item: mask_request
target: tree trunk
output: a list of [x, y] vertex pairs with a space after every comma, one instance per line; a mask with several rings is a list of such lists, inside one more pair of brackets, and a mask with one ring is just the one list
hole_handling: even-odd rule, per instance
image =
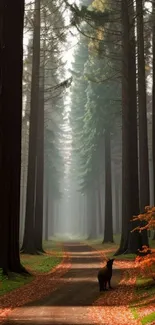
[[31, 94], [30, 122], [29, 139], [29, 146], [28, 165], [28, 169], [27, 192], [26, 209], [25, 226], [24, 237], [23, 241], [22, 250], [23, 253], [33, 254], [37, 253], [37, 250], [35, 244], [34, 221], [35, 223], [35, 198], [36, 178], [36, 174], [37, 140], [38, 115], [39, 99], [39, 86], [40, 52], [40, 0], [35, 0], [34, 26], [33, 45], [32, 73]]
[[105, 130], [105, 221], [104, 234], [104, 238], [103, 243], [112, 242], [113, 242], [113, 227], [112, 208], [112, 192], [111, 173], [111, 145], [110, 132], [107, 128], [107, 130]]
[[98, 197], [98, 208], [99, 222], [99, 234], [102, 234], [103, 233], [102, 220], [102, 216], [101, 201], [101, 185], [99, 180], [98, 185], [97, 195]]
[[116, 171], [115, 172], [115, 212], [116, 226], [115, 230], [116, 234], [119, 234], [120, 232], [120, 224], [119, 219], [120, 221], [119, 214], [119, 190], [120, 186], [119, 182], [119, 178]]
[[152, 151], [153, 169], [153, 188], [154, 206], [155, 204], [155, 0], [153, 0], [152, 19], [153, 28], [152, 33], [153, 34], [152, 39], [152, 66], [153, 74], [152, 91]]
[[22, 84], [23, 62], [23, 31], [24, 9], [24, 0], [17, 0], [15, 3], [8, 0], [0, 2], [0, 187], [1, 209], [0, 236], [0, 266], [6, 274], [8, 270], [19, 273], [24, 271], [24, 268], [20, 265], [19, 244], [19, 231], [20, 209], [20, 185], [21, 163], [21, 133], [22, 111]]
[[153, 236], [152, 240], [155, 240], [155, 231], [154, 229]]
[[[150, 197], [149, 176], [149, 170], [148, 147], [148, 143], [147, 122], [147, 118], [146, 95], [146, 86], [145, 69], [144, 46], [144, 37], [143, 14], [143, 0], [136, 0], [137, 26], [137, 33], [138, 55], [138, 94], [139, 116], [139, 165], [140, 187], [140, 212], [143, 213], [145, 212], [145, 207], [150, 204]], [[148, 245], [148, 241], [147, 230], [142, 232], [143, 245]]]
[[89, 228], [88, 234], [88, 238], [91, 239], [95, 239], [97, 234], [96, 235], [97, 230], [96, 221], [96, 200], [94, 186], [93, 184], [91, 187], [92, 188], [88, 190], [87, 199], [88, 218], [88, 230]]
[[38, 114], [38, 120], [37, 141], [37, 163], [36, 184], [36, 193], [35, 214], [35, 245], [37, 250], [44, 253], [42, 245], [43, 227], [43, 199], [44, 177], [44, 73], [45, 65], [44, 48], [44, 44], [43, 47], [43, 61], [40, 70], [40, 98]]
[[122, 69], [122, 230], [120, 247], [116, 253], [116, 255], [124, 253], [136, 253], [141, 246], [141, 237], [138, 231], [131, 234], [131, 230], [136, 227], [136, 223], [131, 222], [132, 217], [139, 214], [139, 200], [138, 177], [138, 159], [137, 136], [137, 109], [136, 86], [136, 73], [135, 50], [134, 16], [133, 1], [131, 0], [122, 0], [122, 46], [123, 50]]
[[[45, 200], [46, 198], [45, 205], [45, 240], [48, 241], [48, 226], [49, 222], [48, 224], [49, 212], [49, 183], [48, 174], [47, 174], [46, 179], [46, 185]], [[46, 172], [47, 173], [47, 170]]]
[[130, 172], [129, 170], [130, 180], [130, 210], [129, 229], [129, 233], [128, 248], [126, 253], [137, 253], [139, 248], [140, 250], [142, 247], [141, 235], [138, 231], [131, 233], [131, 231], [139, 224], [135, 222], [131, 222], [133, 216], [138, 215], [140, 211], [139, 210], [139, 190], [138, 167], [138, 150], [137, 127], [137, 101], [136, 78], [136, 57], [135, 34], [135, 16], [133, 0], [129, 0], [129, 6], [128, 4], [129, 11], [130, 37], [129, 60], [129, 115], [130, 113], [129, 120], [129, 127], [130, 125], [129, 134], [129, 140], [130, 142], [129, 147], [129, 151], [130, 157], [129, 164]]

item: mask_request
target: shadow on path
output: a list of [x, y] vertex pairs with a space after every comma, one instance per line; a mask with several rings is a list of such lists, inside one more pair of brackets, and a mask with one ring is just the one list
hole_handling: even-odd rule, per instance
[[[24, 305], [23, 307], [17, 308], [10, 314], [8, 319], [5, 323], [5, 325], [15, 325], [19, 324], [24, 325], [46, 324], [57, 325], [63, 325], [76, 324], [87, 325], [96, 324], [89, 317], [89, 309], [95, 300], [100, 297], [97, 279], [97, 273], [102, 261], [100, 256], [97, 251], [90, 247], [89, 246], [76, 243], [66, 243], [65, 248], [71, 257], [71, 264], [73, 258], [73, 263], [70, 270], [65, 274], [63, 276], [63, 284], [60, 277], [60, 286], [46, 298]], [[116, 285], [120, 279], [120, 273], [116, 268], [114, 271], [113, 286], [117, 286]], [[48, 284], [53, 281], [51, 277]]]

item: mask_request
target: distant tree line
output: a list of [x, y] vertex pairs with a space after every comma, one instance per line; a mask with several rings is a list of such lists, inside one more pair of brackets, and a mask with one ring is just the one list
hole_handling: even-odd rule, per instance
[[[145, 5], [145, 1], [136, 1], [136, 8], [132, 0], [124, 0], [117, 2], [95, 0], [82, 2], [82, 8], [66, 3], [72, 13], [72, 23], [80, 32], [79, 45], [76, 51], [72, 70], [74, 81], [72, 87], [72, 99], [71, 122], [73, 131], [72, 152], [72, 159], [76, 168], [77, 179], [80, 180], [80, 191], [84, 194], [87, 205], [87, 219], [90, 224], [88, 236], [94, 238], [98, 236], [97, 223], [103, 235], [103, 242], [113, 242], [113, 232], [121, 232], [121, 241], [120, 246], [116, 254], [125, 253], [135, 253], [144, 245], [148, 245], [148, 235], [147, 230], [141, 232], [131, 232], [133, 228], [144, 221], [137, 220], [137, 224], [130, 222], [134, 215], [144, 212], [145, 206], [150, 205], [150, 187], [154, 197], [155, 180], [149, 177], [149, 163], [154, 176], [155, 175], [154, 158], [154, 87], [155, 83], [154, 66], [154, 44], [155, 38], [154, 20], [155, 4], [153, 0], [149, 11]], [[149, 95], [151, 99], [151, 109], [147, 99]], [[152, 131], [152, 142], [149, 136]], [[152, 121], [149, 120], [152, 115]]]

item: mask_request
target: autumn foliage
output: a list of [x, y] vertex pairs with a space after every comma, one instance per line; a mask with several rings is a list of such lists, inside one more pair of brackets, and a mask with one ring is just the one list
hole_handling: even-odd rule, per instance
[[[137, 256], [135, 262], [136, 260], [136, 262], [140, 268], [141, 272], [142, 275], [146, 277], [151, 277], [154, 281], [155, 279], [155, 252], [146, 246], [143, 246], [141, 251], [138, 251], [143, 255], [141, 256]], [[155, 207], [152, 207], [148, 206], [146, 207], [145, 208], [145, 213], [143, 214], [138, 214], [140, 215], [134, 217], [133, 220], [134, 221], [140, 221], [140, 225], [134, 229], [134, 231], [137, 230], [140, 232], [141, 232], [146, 229], [149, 230], [155, 230]]]
[[143, 214], [139, 214], [139, 215], [134, 217], [133, 220], [133, 221], [137, 221], [138, 220], [142, 222], [145, 222], [145, 224], [141, 226], [142, 225], [140, 225], [133, 230], [139, 230], [140, 232], [146, 229], [148, 230], [152, 230], [154, 229], [155, 231], [155, 207], [146, 206], [145, 209], [145, 213]]
[[[142, 276], [150, 278], [151, 277], [155, 282], [155, 252], [151, 251], [145, 246], [143, 246], [143, 248], [142, 252], [147, 254], [143, 256], [137, 256], [135, 261], [138, 265], [140, 268], [141, 274]], [[149, 254], [148, 252], [149, 250]]]

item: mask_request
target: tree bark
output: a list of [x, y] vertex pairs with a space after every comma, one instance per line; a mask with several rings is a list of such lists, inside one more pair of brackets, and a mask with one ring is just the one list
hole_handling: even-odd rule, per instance
[[22, 112], [22, 84], [23, 62], [23, 31], [24, 9], [24, 0], [18, 0], [14, 3], [13, 1], [6, 0], [0, 2], [0, 187], [1, 209], [0, 236], [0, 267], [3, 268], [4, 273], [11, 271], [20, 273], [24, 271], [24, 268], [20, 265], [19, 244], [19, 231], [20, 209], [20, 185], [21, 163], [21, 134]]
[[119, 215], [120, 211], [119, 213], [119, 190], [120, 186], [119, 182], [119, 178], [116, 171], [115, 172], [115, 210], [116, 226], [115, 230], [116, 234], [119, 234], [120, 232], [120, 223], [119, 219], [120, 221]]
[[23, 253], [33, 254], [38, 253], [35, 244], [35, 235], [34, 231], [35, 217], [35, 199], [36, 179], [37, 143], [37, 134], [38, 118], [39, 96], [39, 82], [40, 60], [40, 0], [35, 0], [34, 26], [33, 43], [33, 48], [32, 71], [31, 94], [30, 122], [29, 139], [28, 169], [27, 192], [26, 204], [26, 208], [25, 227], [24, 236], [22, 248]]
[[[147, 118], [146, 95], [146, 85], [145, 68], [144, 45], [144, 34], [143, 11], [143, 0], [136, 0], [137, 25], [137, 34], [138, 56], [138, 95], [139, 117], [139, 166], [140, 188], [140, 212], [143, 213], [145, 212], [145, 207], [150, 204], [150, 197], [149, 176], [149, 170], [148, 147], [148, 143], [147, 122]], [[148, 242], [147, 229], [142, 234], [143, 244], [148, 246]]]
[[98, 198], [98, 209], [99, 223], [99, 234], [102, 234], [103, 233], [102, 220], [102, 216], [101, 201], [101, 188], [100, 179], [98, 182], [97, 196]]
[[112, 193], [111, 174], [111, 145], [110, 132], [107, 128], [107, 130], [105, 130], [105, 219], [104, 236], [103, 243], [112, 242], [113, 242], [113, 227], [112, 208]]
[[122, 47], [123, 51], [122, 56], [122, 230], [120, 247], [116, 253], [116, 255], [124, 253], [136, 253], [141, 247], [141, 237], [138, 231], [131, 233], [131, 230], [136, 227], [136, 223], [131, 222], [132, 217], [139, 214], [139, 199], [138, 176], [138, 157], [137, 134], [137, 108], [136, 85], [136, 73], [135, 50], [135, 42], [134, 17], [133, 0], [122, 0]]
[[96, 200], [95, 195], [94, 184], [92, 184], [91, 189], [88, 190], [87, 195], [87, 202], [88, 224], [88, 238], [91, 239], [95, 239], [97, 237], [97, 233], [96, 216]]
[[153, 188], [154, 206], [155, 204], [155, 0], [153, 0], [152, 9], [152, 25], [153, 23], [152, 30], [152, 68], [153, 72], [152, 93], [152, 151], [153, 169]]
[[38, 114], [38, 120], [37, 141], [37, 163], [36, 184], [36, 192], [35, 213], [35, 246], [37, 250], [37, 251], [44, 252], [42, 245], [43, 227], [43, 199], [44, 177], [44, 76], [45, 62], [44, 49], [45, 45], [43, 45], [43, 59], [40, 70], [40, 98]]
[[46, 171], [47, 174], [46, 178], [46, 182], [45, 186], [46, 185], [45, 200], [46, 200], [45, 203], [45, 240], [48, 241], [48, 226], [49, 210], [49, 183], [48, 174]]

